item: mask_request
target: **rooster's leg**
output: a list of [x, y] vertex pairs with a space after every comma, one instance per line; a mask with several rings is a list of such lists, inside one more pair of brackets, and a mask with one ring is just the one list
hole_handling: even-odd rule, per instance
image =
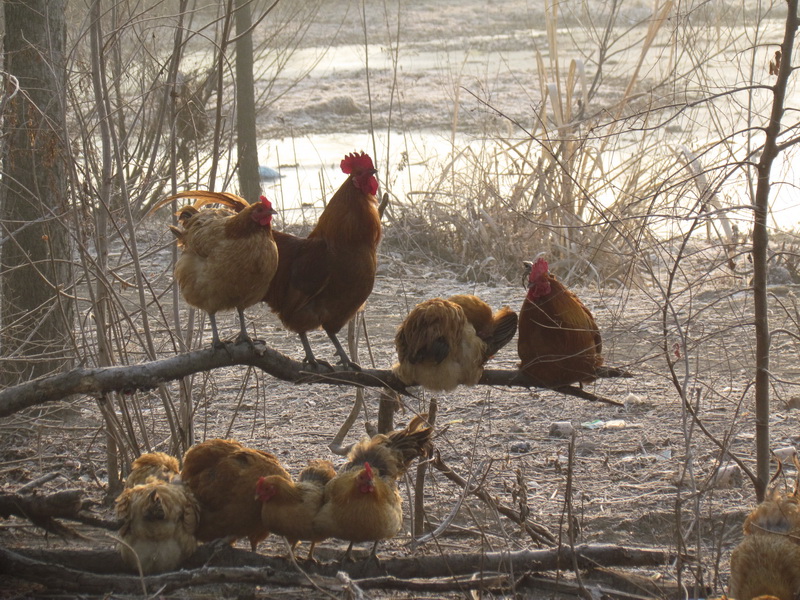
[[350, 360], [348, 356], [334, 332], [326, 330], [326, 332], [329, 338], [334, 345], [341, 364], [344, 368], [357, 371], [361, 371], [361, 367], [356, 363]]
[[244, 312], [242, 308], [237, 308], [239, 316], [240, 326], [240, 333], [237, 337], [236, 341], [237, 343], [246, 342], [252, 344], [252, 341], [247, 332], [246, 327], [245, 321]]
[[330, 364], [322, 360], [318, 360], [315, 358], [306, 334], [302, 332], [298, 334], [302, 343], [305, 352], [305, 356], [303, 362], [313, 366], [322, 365], [332, 370], [334, 369]]

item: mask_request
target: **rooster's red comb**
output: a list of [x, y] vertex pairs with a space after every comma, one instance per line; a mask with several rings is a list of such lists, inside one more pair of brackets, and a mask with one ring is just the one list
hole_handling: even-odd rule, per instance
[[365, 470], [368, 477], [368, 478], [372, 479], [373, 477], [373, 472], [371, 467], [369, 463], [365, 461], [364, 466], [364, 470]]
[[360, 154], [354, 152], [347, 155], [345, 157], [341, 162], [341, 168], [344, 174], [350, 174], [354, 172], [354, 170], [365, 171], [374, 169], [374, 165], [370, 156], [362, 151]]
[[549, 266], [547, 261], [543, 257], [539, 257], [533, 265], [531, 271], [529, 279], [530, 281], [534, 281], [547, 274], [549, 270]]
[[263, 195], [261, 195], [259, 199], [260, 201], [265, 207], [270, 208], [273, 206], [267, 197]]

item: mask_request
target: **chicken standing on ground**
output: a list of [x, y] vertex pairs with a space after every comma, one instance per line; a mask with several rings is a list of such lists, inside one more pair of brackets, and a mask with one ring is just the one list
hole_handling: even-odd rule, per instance
[[540, 257], [533, 265], [526, 263], [530, 270], [527, 283], [528, 291], [519, 315], [518, 353], [521, 360], [520, 369], [537, 384], [546, 387], [555, 387], [576, 383], [593, 382], [596, 378], [596, 370], [603, 364], [601, 336], [593, 315], [574, 293], [569, 290], [550, 273], [547, 261]]
[[378, 541], [395, 537], [402, 526], [402, 502], [396, 482], [406, 471], [415, 458], [429, 455], [432, 450], [431, 438], [432, 429], [424, 424], [424, 415], [413, 418], [406, 428], [386, 435], [380, 434], [357, 443], [348, 454], [348, 462], [340, 468], [336, 476], [325, 485], [323, 504], [313, 522], [314, 530], [326, 537], [334, 537], [350, 542], [344, 559], [349, 561], [353, 543], [369, 541], [374, 542], [370, 557], [375, 559]]
[[421, 385], [433, 391], [451, 391], [460, 384], [475, 385], [483, 374], [483, 365], [514, 337], [517, 327], [517, 315], [506, 306], [493, 314], [490, 306], [474, 295], [456, 295], [446, 299], [436, 298], [420, 303], [410, 312], [397, 330], [395, 341], [399, 362], [392, 368], [396, 375], [405, 385]]
[[162, 452], [153, 452], [140, 455], [132, 464], [132, 469], [126, 480], [125, 487], [128, 488], [158, 480], [168, 482], [173, 481], [179, 474], [180, 470], [178, 460], [174, 457]]
[[181, 478], [197, 499], [200, 509], [200, 516], [196, 537], [203, 542], [221, 539], [231, 543], [239, 538], [248, 537], [252, 551], [270, 532], [261, 519], [262, 503], [253, 496], [260, 477], [277, 476], [291, 482], [291, 478], [275, 456], [267, 452], [248, 448], [233, 440], [211, 439], [194, 446], [185, 453]]
[[293, 553], [299, 541], [311, 541], [307, 559], [313, 561], [313, 554], [316, 543], [328, 538], [313, 529], [312, 522], [322, 506], [325, 485], [337, 474], [331, 462], [324, 460], [312, 460], [301, 472], [296, 483], [276, 475], [259, 478], [256, 487], [256, 498], [262, 502], [262, 519], [266, 528], [272, 533], [286, 537]]
[[[175, 278], [186, 302], [209, 313], [214, 346], [221, 346], [215, 316], [218, 311], [236, 309], [240, 319], [240, 333], [236, 341], [250, 341], [245, 325], [244, 310], [260, 301], [268, 290], [278, 264], [278, 253], [271, 229], [272, 218], [276, 212], [267, 198], [262, 195], [259, 202], [252, 204], [234, 194], [192, 190], [170, 196], [154, 206], [150, 213], [177, 198], [196, 198], [196, 202], [179, 210], [177, 214], [181, 228], [169, 226], [176, 236], [182, 252], [175, 265]], [[220, 203], [234, 210], [200, 208], [211, 203]]]
[[800, 500], [796, 494], [786, 495], [773, 490], [769, 497], [756, 507], [747, 518], [744, 525], [744, 539], [734, 550], [731, 557], [730, 597], [739, 600], [747, 600], [768, 595], [783, 600], [794, 600], [800, 596]]
[[118, 549], [124, 562], [132, 569], [138, 572], [139, 564], [144, 574], [157, 573], [174, 570], [196, 550], [197, 542], [195, 535], [199, 516], [198, 506], [190, 491], [180, 482], [171, 483], [154, 478], [147, 483], [126, 488], [116, 500], [116, 513], [123, 523], [119, 533], [122, 543], [118, 543]]
[[381, 227], [376, 196], [378, 185], [372, 160], [366, 153], [352, 153], [341, 161], [341, 169], [348, 177], [327, 204], [316, 225], [306, 239], [280, 232], [273, 232], [279, 255], [278, 269], [264, 299], [278, 316], [286, 328], [299, 334], [305, 353], [304, 361], [309, 364], [318, 364], [307, 338], [307, 332], [322, 327], [334, 345], [341, 364], [348, 368], [360, 368], [347, 355], [336, 335], [356, 314], [371, 293], [374, 284], [377, 262], [376, 249], [381, 236]]

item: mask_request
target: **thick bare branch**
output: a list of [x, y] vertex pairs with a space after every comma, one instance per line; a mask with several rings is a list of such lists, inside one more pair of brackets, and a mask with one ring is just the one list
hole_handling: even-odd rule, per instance
[[[352, 577], [433, 578], [448, 577], [476, 573], [499, 573], [555, 570], [571, 563], [572, 551], [567, 546], [557, 549], [409, 557], [383, 560], [381, 566], [359, 562], [342, 567], [338, 562], [304, 566], [318, 586], [340, 589], [333, 580], [338, 570], [348, 571]], [[84, 551], [72, 549], [57, 551], [36, 550], [30, 552], [0, 548], [0, 572], [40, 583], [50, 588], [77, 593], [140, 593], [142, 581], [138, 576], [121, 574], [121, 561], [115, 551]], [[309, 586], [308, 579], [296, 572], [287, 560], [232, 548], [217, 550], [207, 545], [199, 549], [182, 571], [144, 577], [148, 590], [170, 591], [200, 585], [219, 583], [237, 583]], [[602, 566], [652, 567], [668, 564], [676, 559], [674, 553], [658, 549], [638, 548], [609, 545], [582, 545], [575, 548], [578, 564], [583, 568]], [[95, 572], [83, 571], [84, 565], [91, 565]], [[398, 582], [393, 580], [387, 587], [396, 587]]]
[[[330, 384], [388, 388], [408, 396], [407, 388], [390, 370], [366, 369], [361, 371], [327, 370], [323, 367], [315, 368], [290, 358], [260, 342], [251, 345], [247, 343], [228, 344], [223, 348], [208, 348], [136, 365], [96, 368], [79, 368], [57, 375], [41, 378], [0, 391], [0, 417], [8, 416], [29, 407], [62, 399], [75, 394], [101, 395], [115, 391], [125, 393], [155, 389], [158, 385], [196, 373], [229, 366], [242, 365], [257, 367], [280, 380], [301, 384]], [[538, 386], [517, 370], [486, 370], [479, 384], [486, 385], [533, 388]], [[592, 401], [597, 401], [620, 406], [619, 402], [604, 398], [573, 386], [564, 386], [555, 391]]]

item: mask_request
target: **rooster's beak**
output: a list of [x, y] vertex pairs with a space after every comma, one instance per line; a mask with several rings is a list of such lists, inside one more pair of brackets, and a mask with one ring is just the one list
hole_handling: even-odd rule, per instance
[[533, 263], [529, 261], [523, 261], [524, 272], [523, 279], [523, 287], [529, 289], [531, 285], [530, 279], [530, 275], [532, 270]]

